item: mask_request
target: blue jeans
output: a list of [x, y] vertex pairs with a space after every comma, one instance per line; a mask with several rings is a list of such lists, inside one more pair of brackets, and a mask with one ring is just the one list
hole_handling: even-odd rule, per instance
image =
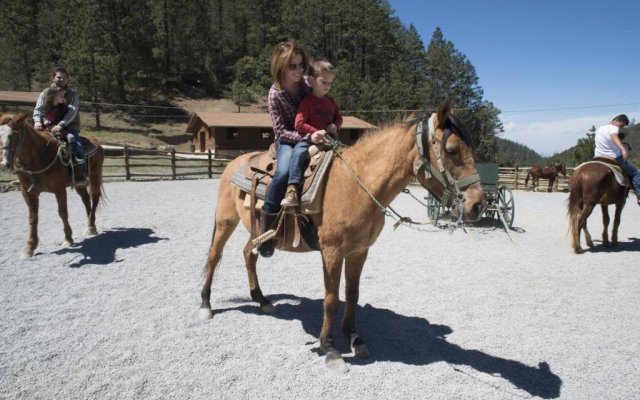
[[79, 132], [72, 130], [67, 130], [67, 134], [66, 138], [71, 147], [74, 154], [73, 155], [75, 158], [75, 163], [79, 165], [86, 176], [87, 173], [87, 166], [85, 160], [85, 154], [83, 146], [80, 140]]
[[308, 159], [308, 151], [310, 144], [306, 142], [302, 141], [294, 145], [293, 144], [276, 142], [276, 154], [277, 162], [276, 171], [266, 194], [263, 209], [264, 212], [273, 214], [278, 212], [280, 208], [280, 203], [284, 196], [287, 185], [291, 184], [299, 186], [302, 182], [305, 165]]
[[628, 175], [631, 180], [633, 187], [634, 191], [639, 198], [640, 196], [640, 171], [628, 160], [623, 160], [622, 156], [618, 156], [616, 160], [622, 168], [624, 172]]

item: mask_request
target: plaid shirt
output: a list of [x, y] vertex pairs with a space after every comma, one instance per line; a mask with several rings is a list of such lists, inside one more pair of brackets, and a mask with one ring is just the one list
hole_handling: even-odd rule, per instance
[[295, 119], [299, 106], [303, 99], [311, 90], [305, 81], [301, 86], [296, 96], [293, 96], [284, 90], [280, 90], [274, 83], [270, 88], [268, 96], [268, 110], [271, 118], [276, 141], [294, 144], [304, 140], [308, 142], [310, 135], [297, 132], [295, 129]]

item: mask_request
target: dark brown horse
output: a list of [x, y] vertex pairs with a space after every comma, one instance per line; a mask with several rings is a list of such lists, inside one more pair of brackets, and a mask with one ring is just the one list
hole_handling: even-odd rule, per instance
[[[41, 192], [49, 192], [55, 195], [58, 205], [58, 213], [64, 224], [64, 245], [73, 244], [72, 231], [68, 219], [66, 187], [71, 186], [75, 181], [70, 174], [68, 162], [62, 154], [63, 146], [46, 131], [37, 131], [26, 121], [25, 114], [16, 116], [10, 115], [0, 115], [0, 140], [2, 144], [2, 167], [14, 170], [20, 183], [23, 196], [29, 208], [29, 235], [26, 245], [22, 251], [22, 257], [29, 257], [33, 255], [39, 241], [37, 229], [38, 220], [39, 196]], [[94, 147], [88, 154], [89, 187], [74, 187], [80, 196], [85, 207], [88, 220], [86, 235], [95, 235], [97, 231], [95, 224], [96, 212], [102, 193], [102, 170], [104, 158], [104, 149], [92, 139]]]
[[[356, 331], [355, 315], [359, 292], [360, 277], [370, 246], [374, 244], [386, 221], [380, 206], [385, 207], [415, 178], [439, 198], [447, 197], [450, 201], [458, 201], [464, 220], [474, 220], [480, 217], [486, 206], [486, 199], [476, 171], [469, 136], [451, 114], [451, 105], [446, 101], [430, 119], [410, 126], [401, 123], [367, 134], [351, 147], [340, 151], [343, 157], [334, 160], [328, 174], [323, 199], [323, 212], [310, 216], [318, 230], [320, 249], [323, 262], [325, 296], [320, 345], [326, 356], [327, 366], [338, 369], [347, 368], [342, 358], [333, 346], [333, 329], [339, 305], [339, 289], [343, 267], [346, 281], [345, 308], [341, 331], [349, 338], [355, 357], [368, 357], [367, 347]], [[251, 212], [242, 207], [246, 193], [230, 182], [230, 178], [255, 152], [238, 157], [228, 165], [220, 180], [213, 235], [205, 267], [205, 278], [201, 294], [200, 318], [208, 319], [213, 317], [210, 299], [213, 276], [222, 256], [224, 246], [240, 221], [251, 233]], [[260, 289], [256, 269], [257, 255], [252, 252], [251, 238], [244, 247], [244, 257], [247, 270], [251, 298], [258, 303], [263, 312], [272, 313], [276, 310]], [[276, 248], [288, 251], [302, 251], [279, 241]]]
[[536, 188], [538, 185], [538, 181], [540, 178], [549, 179], [548, 192], [552, 192], [552, 188], [554, 183], [557, 178], [558, 174], [562, 173], [566, 178], [566, 170], [564, 164], [558, 163], [552, 166], [545, 166], [544, 168], [537, 165], [532, 166], [525, 179], [525, 188], [528, 183], [529, 177], [533, 178], [532, 179], [532, 190], [536, 192]]
[[[618, 245], [618, 230], [622, 210], [629, 192], [629, 186], [620, 185], [617, 181], [614, 174], [608, 166], [598, 162], [588, 162], [575, 169], [569, 181], [570, 193], [568, 203], [568, 211], [573, 250], [578, 254], [583, 253], [580, 243], [580, 234], [583, 229], [587, 246], [593, 247], [593, 242], [587, 227], [587, 220], [596, 205], [600, 204], [603, 217], [603, 226], [602, 241], [604, 246]], [[608, 227], [610, 220], [608, 209], [609, 204], [616, 204], [615, 213], [610, 244], [608, 236]]]

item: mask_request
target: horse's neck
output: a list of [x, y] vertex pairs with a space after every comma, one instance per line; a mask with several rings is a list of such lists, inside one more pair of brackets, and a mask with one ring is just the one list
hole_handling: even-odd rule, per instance
[[46, 136], [28, 128], [25, 128], [24, 135], [24, 142], [18, 152], [17, 157], [23, 166], [28, 169], [37, 169], [52, 162], [57, 155], [58, 145], [54, 139]]
[[403, 130], [401, 134], [399, 128], [391, 128], [377, 134], [365, 142], [355, 146], [345, 153], [345, 158], [364, 185], [384, 206], [388, 206], [391, 202], [413, 179], [413, 165], [418, 155], [414, 135]]

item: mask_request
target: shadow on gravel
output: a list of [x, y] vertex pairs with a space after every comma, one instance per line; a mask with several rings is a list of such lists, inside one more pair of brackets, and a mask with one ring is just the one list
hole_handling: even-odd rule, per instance
[[[445, 325], [433, 325], [425, 318], [404, 316], [389, 310], [366, 305], [357, 308], [358, 332], [365, 340], [372, 356], [364, 361], [348, 356], [346, 360], [353, 364], [364, 365], [377, 362], [397, 362], [413, 365], [425, 365], [437, 362], [445, 362], [451, 365], [455, 371], [474, 377], [456, 366], [467, 366], [493, 377], [502, 377], [518, 388], [536, 396], [547, 399], [559, 397], [562, 381], [559, 376], [553, 373], [546, 362], [542, 362], [535, 366], [529, 366], [517, 361], [497, 357], [478, 350], [467, 349], [446, 341], [446, 335], [452, 333], [452, 329]], [[276, 308], [276, 312], [273, 316], [280, 319], [300, 321], [306, 333], [317, 338], [321, 329], [322, 309], [323, 300], [279, 294], [269, 296]], [[252, 304], [214, 311], [214, 313], [222, 313], [230, 311], [239, 311], [250, 314], [264, 315], [256, 305]], [[342, 306], [336, 329], [335, 345], [338, 350], [350, 351], [348, 341], [339, 331], [339, 322], [342, 317]], [[319, 347], [312, 350], [320, 355]]]
[[136, 247], [143, 245], [155, 243], [167, 239], [152, 237], [154, 230], [147, 228], [116, 228], [108, 230], [102, 231], [98, 235], [87, 238], [81, 242], [75, 244], [71, 247], [66, 248], [55, 251], [54, 254], [59, 254], [78, 253], [82, 258], [78, 261], [70, 264], [69, 267], [74, 268], [82, 267], [88, 264], [103, 265], [119, 262], [115, 257], [117, 250]]
[[590, 249], [585, 247], [586, 252], [596, 253], [603, 252], [615, 252], [636, 251], [640, 251], [640, 238], [628, 238], [627, 240], [621, 239], [618, 245], [614, 246], [606, 247], [602, 245], [602, 241], [594, 239], [594, 247]]

